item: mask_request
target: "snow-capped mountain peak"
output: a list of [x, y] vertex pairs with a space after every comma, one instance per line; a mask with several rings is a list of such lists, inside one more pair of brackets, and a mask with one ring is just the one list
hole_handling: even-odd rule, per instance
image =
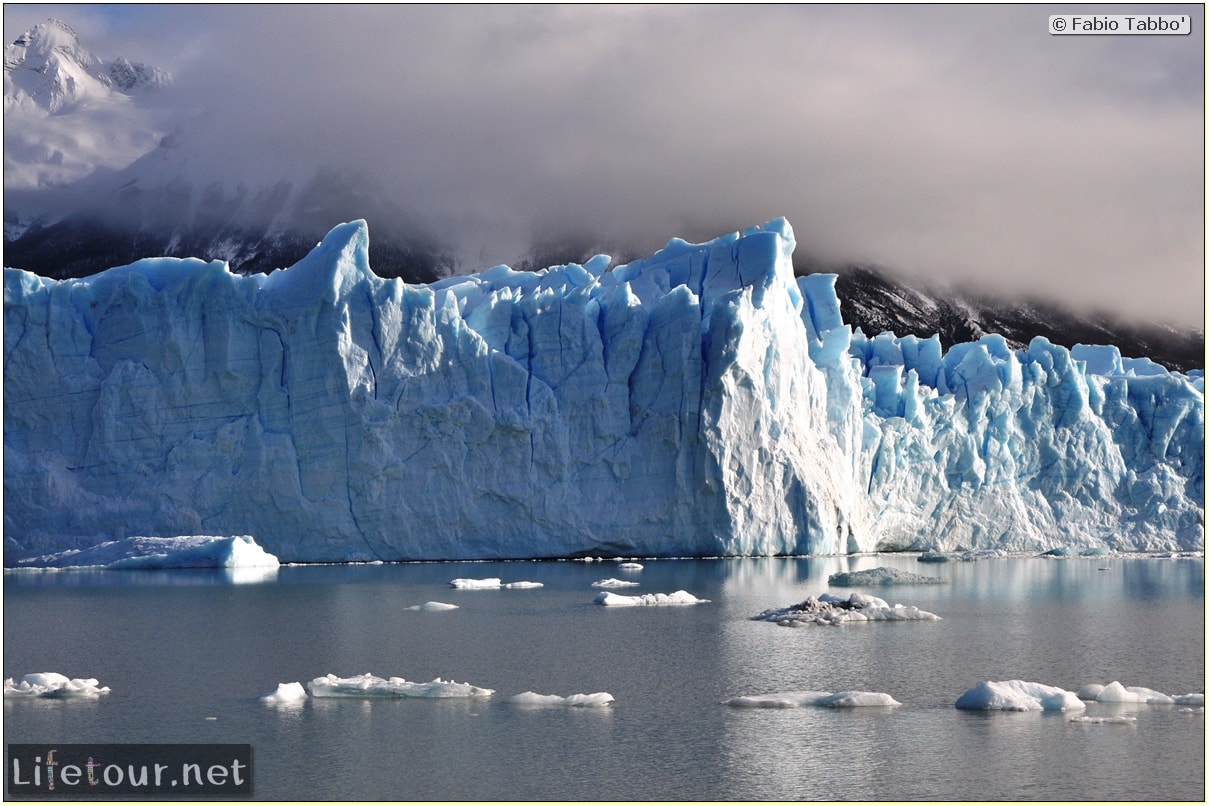
[[120, 57], [109, 59], [98, 57], [84, 46], [75, 30], [62, 20], [50, 19], [31, 28], [5, 48], [4, 79], [5, 147], [5, 191], [63, 186], [92, 174], [98, 167], [117, 171], [150, 151], [173, 126], [172, 118], [178, 114], [141, 101], [148, 92], [173, 85], [174, 77], [166, 71]]
[[43, 110], [52, 115], [88, 97], [104, 97], [110, 89], [98, 74], [99, 61], [87, 50], [82, 47], [74, 30], [64, 22], [52, 19], [38, 25], [25, 33], [5, 49], [5, 107], [19, 105]]
[[108, 74], [115, 88], [128, 94], [141, 90], [151, 90], [169, 85], [174, 81], [171, 74], [157, 68], [140, 63], [132, 62], [124, 57], [119, 57], [108, 64]]
[[65, 58], [87, 67], [96, 62], [95, 57], [82, 47], [77, 33], [71, 26], [62, 20], [51, 18], [27, 31], [6, 48], [5, 59], [6, 67], [17, 62], [36, 70], [38, 65], [44, 65], [49, 63], [54, 55]]
[[95, 56], [81, 44], [79, 36], [71, 26], [59, 19], [49, 19], [26, 32], [5, 48], [4, 94], [6, 110], [15, 105], [55, 115], [92, 101], [108, 99], [116, 93], [127, 95], [140, 91], [170, 85], [174, 78], [165, 71], [120, 57], [108, 62]]

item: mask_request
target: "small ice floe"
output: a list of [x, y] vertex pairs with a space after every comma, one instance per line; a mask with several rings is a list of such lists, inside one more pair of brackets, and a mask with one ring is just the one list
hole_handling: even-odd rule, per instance
[[167, 569], [212, 568], [221, 569], [276, 568], [280, 565], [277, 557], [263, 550], [251, 536], [224, 536], [191, 535], [174, 537], [137, 536], [103, 542], [86, 549], [71, 549], [56, 553], [19, 559], [14, 567], [41, 568], [88, 568], [122, 570], [127, 569]]
[[1107, 557], [1113, 554], [1113, 550], [1106, 547], [1085, 547], [1081, 548], [1061, 547], [1057, 547], [1043, 552], [1037, 556], [1055, 558], [1080, 557]]
[[914, 606], [890, 605], [884, 600], [867, 594], [854, 593], [845, 599], [826, 594], [815, 597], [810, 597], [799, 603], [782, 608], [766, 610], [751, 619], [770, 621], [782, 626], [795, 627], [810, 625], [824, 625], [837, 626], [849, 623], [872, 621], [941, 620], [939, 616]]
[[1166, 704], [1197, 706], [1205, 706], [1204, 693], [1194, 693], [1182, 695], [1168, 695], [1148, 688], [1135, 686], [1127, 687], [1116, 681], [1107, 685], [1089, 684], [1081, 687], [1077, 693], [1078, 697], [1083, 700], [1105, 703]]
[[592, 587], [603, 588], [614, 588], [639, 586], [640, 583], [632, 581], [627, 581], [614, 578], [609, 578], [596, 581], [592, 583]]
[[494, 690], [437, 678], [427, 683], [410, 682], [400, 677], [385, 679], [367, 673], [359, 676], [341, 678], [331, 674], [313, 679], [307, 686], [311, 696], [317, 698], [483, 698], [492, 696]]
[[1195, 714], [1205, 714], [1205, 706], [1200, 706], [1198, 707], [1186, 707], [1178, 709], [1178, 713]]
[[642, 564], [635, 562], [623, 562], [618, 565], [619, 570], [635, 572], [643, 570], [644, 566]]
[[539, 694], [531, 691], [527, 691], [508, 698], [503, 702], [520, 705], [551, 707], [557, 706], [576, 707], [602, 707], [607, 706], [614, 702], [614, 697], [606, 692], [599, 692], [588, 694], [581, 693], [568, 696], [548, 695]]
[[1074, 692], [1038, 683], [1019, 680], [998, 681], [986, 681], [966, 691], [956, 702], [957, 709], [978, 710], [1031, 711], [1064, 711], [1085, 709], [1085, 705]]
[[1071, 717], [1067, 720], [1072, 723], [1095, 725], [1134, 725], [1137, 721], [1135, 717], [1127, 716], [1091, 716], [1084, 715]]
[[953, 561], [969, 562], [987, 559], [994, 559], [1009, 556], [1006, 551], [995, 549], [985, 549], [983, 550], [947, 552], [939, 551], [926, 551], [917, 558], [918, 562], [933, 563], [943, 563]]
[[711, 600], [698, 598], [683, 590], [679, 590], [670, 594], [660, 593], [653, 593], [634, 596], [626, 596], [605, 591], [599, 594], [594, 598], [593, 602], [600, 605], [611, 606], [671, 605], [689, 605], [707, 603]]
[[410, 611], [437, 612], [458, 609], [458, 605], [434, 601], [430, 601], [419, 605], [414, 605], [404, 608]]
[[261, 696], [258, 701], [271, 704], [293, 704], [300, 703], [306, 700], [308, 695], [301, 682], [279, 683], [275, 691]]
[[459, 578], [450, 581], [450, 587], [461, 589], [515, 589], [538, 588], [543, 587], [543, 583], [526, 581], [503, 583], [500, 578], [471, 579]]
[[49, 672], [26, 674], [18, 684], [12, 677], [4, 680], [4, 697], [9, 698], [80, 699], [97, 699], [102, 695], [110, 693], [110, 687], [101, 687], [98, 680], [94, 678], [70, 678], [58, 673]]
[[757, 708], [785, 708], [818, 707], [840, 708], [861, 707], [896, 706], [902, 705], [889, 694], [879, 692], [845, 691], [836, 693], [808, 691], [790, 691], [762, 695], [740, 696], [726, 700], [724, 704], [738, 707]]
[[828, 585], [842, 587], [879, 586], [917, 584], [943, 584], [948, 582], [945, 578], [927, 576], [905, 571], [890, 567], [878, 567], [865, 570], [832, 574], [828, 579]]

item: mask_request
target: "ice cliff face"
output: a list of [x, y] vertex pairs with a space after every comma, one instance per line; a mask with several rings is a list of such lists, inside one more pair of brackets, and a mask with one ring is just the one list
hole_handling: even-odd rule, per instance
[[607, 258], [525, 274], [502, 267], [421, 287], [379, 278], [370, 271], [365, 223], [341, 224], [301, 263], [268, 276], [233, 276], [221, 262], [148, 259], [86, 279], [57, 282], [5, 269], [5, 555], [85, 546], [134, 534], [246, 534], [283, 561], [544, 557], [610, 553], [685, 556], [852, 552], [888, 548], [1044, 548], [1074, 544], [1140, 549], [1203, 548], [1203, 377], [1157, 373], [1104, 347], [1069, 352], [1040, 340], [1016, 354], [993, 336], [940, 353], [939, 341], [856, 334], [843, 324], [830, 277], [793, 278], [791, 228], [783, 220], [697, 246], [675, 240], [653, 257], [606, 272]]

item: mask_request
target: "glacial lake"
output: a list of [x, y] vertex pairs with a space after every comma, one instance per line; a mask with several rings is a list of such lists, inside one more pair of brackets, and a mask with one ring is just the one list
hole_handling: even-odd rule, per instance
[[[259, 581], [206, 571], [7, 572], [4, 576], [4, 677], [44, 671], [97, 679], [112, 692], [96, 700], [5, 699], [3, 731], [6, 743], [247, 743], [253, 747], [253, 798], [275, 800], [1195, 800], [1205, 800], [1205, 713], [1178, 706], [1090, 703], [1084, 712], [971, 712], [953, 707], [960, 694], [984, 681], [1025, 680], [1076, 691], [1085, 684], [1119, 682], [1175, 695], [1205, 690], [1204, 558], [1004, 558], [925, 565], [914, 555], [863, 555], [854, 557], [642, 561], [643, 571], [625, 573], [613, 561], [464, 563], [284, 567]], [[331, 699], [276, 706], [257, 701], [280, 683], [367, 673], [424, 682], [440, 677], [496, 690], [489, 700]], [[750, 617], [825, 592], [845, 596], [856, 590], [933, 612], [943, 619], [786, 628]], [[731, 697], [798, 690], [887, 692], [902, 704], [898, 707], [757, 709], [722, 704]], [[641, 582], [620, 595], [686, 590], [710, 603], [689, 606], [601, 607], [591, 582], [612, 577]], [[828, 586], [831, 573], [886, 567], [947, 579], [947, 584], [854, 588]], [[616, 701], [604, 708], [518, 706], [503, 699], [525, 691], [562, 695], [608, 691]], [[452, 578], [542, 582], [533, 589], [458, 590]], [[456, 611], [428, 612], [406, 609], [432, 600], [457, 605]], [[1079, 715], [1135, 719], [1072, 722]]]

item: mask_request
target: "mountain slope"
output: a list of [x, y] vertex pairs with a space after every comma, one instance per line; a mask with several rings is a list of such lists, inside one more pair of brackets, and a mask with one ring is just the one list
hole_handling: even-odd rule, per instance
[[254, 159], [241, 159], [237, 149], [208, 149], [200, 146], [231, 135], [226, 125], [203, 110], [182, 109], [170, 96], [176, 80], [168, 72], [121, 57], [104, 60], [87, 51], [70, 25], [52, 18], [21, 35], [5, 49], [5, 264], [55, 278], [85, 276], [150, 255], [223, 259], [238, 273], [261, 273], [293, 264], [326, 234], [333, 221], [367, 218], [375, 225], [374, 266], [386, 276], [402, 276], [411, 281], [432, 281], [453, 272], [453, 259], [369, 179], [301, 161], [287, 177], [274, 174]]
[[915, 287], [884, 270], [854, 265], [837, 270], [836, 292], [842, 302], [845, 322], [873, 337], [886, 330], [901, 336], [910, 334], [925, 338], [938, 333], [943, 346], [972, 341], [991, 333], [1001, 334], [1013, 348], [1025, 348], [1034, 336], [1042, 336], [1054, 343], [1068, 348], [1078, 344], [1115, 344], [1126, 357], [1148, 358], [1170, 369], [1184, 372], [1205, 367], [1205, 332], [1156, 324], [1127, 322], [1108, 315], [1080, 314], [1054, 302], [999, 298], [984, 294], [947, 289], [939, 290]]

